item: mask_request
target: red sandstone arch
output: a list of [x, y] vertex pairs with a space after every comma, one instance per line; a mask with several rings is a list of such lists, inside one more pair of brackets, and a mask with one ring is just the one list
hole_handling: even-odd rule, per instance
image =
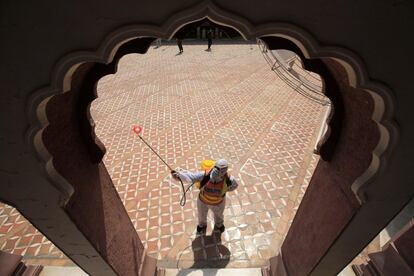
[[[50, 181], [61, 193], [60, 206], [84, 236], [96, 253], [79, 248], [68, 248], [65, 241], [51, 238], [63, 251], [89, 273], [132, 275], [155, 266], [150, 259], [144, 260], [145, 255], [143, 247], [115, 190], [103, 163], [104, 148], [94, 134], [92, 121], [89, 115], [89, 106], [95, 95], [95, 83], [104, 75], [116, 72], [117, 63], [123, 55], [134, 52], [145, 53], [154, 37], [171, 38], [181, 26], [206, 17], [219, 24], [235, 28], [246, 38], [262, 37], [271, 49], [282, 48], [293, 50], [302, 57], [306, 68], [321, 74], [327, 83], [327, 95], [334, 104], [335, 116], [331, 123], [333, 133], [322, 151], [327, 160], [319, 163], [287, 237], [282, 247], [280, 256], [273, 261], [273, 269], [286, 269], [291, 275], [299, 275], [337, 272], [353, 256], [359, 252], [362, 246], [374, 233], [369, 233], [351, 248], [346, 248], [347, 237], [343, 237], [361, 206], [369, 200], [368, 192], [369, 186], [384, 168], [384, 162], [396, 140], [396, 129], [392, 122], [393, 100], [388, 89], [370, 79], [367, 71], [356, 55], [345, 49], [320, 46], [313, 36], [298, 27], [284, 23], [277, 23], [255, 26], [238, 16], [223, 10], [208, 1], [172, 16], [161, 27], [146, 25], [130, 25], [114, 31], [102, 42], [100, 48], [93, 52], [76, 52], [63, 57], [54, 69], [50, 86], [34, 92], [27, 106], [27, 114], [31, 124], [27, 137], [28, 142], [39, 156]], [[88, 258], [101, 258], [108, 266], [104, 272], [95, 264], [90, 264]], [[51, 237], [47, 229], [39, 228], [46, 236]], [[304, 249], [304, 243], [312, 253]], [[125, 259], [117, 258], [120, 253]]]

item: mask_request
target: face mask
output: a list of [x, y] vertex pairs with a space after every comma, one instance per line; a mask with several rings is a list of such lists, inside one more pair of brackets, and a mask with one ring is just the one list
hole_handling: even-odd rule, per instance
[[225, 176], [227, 172], [227, 168], [219, 170], [216, 168], [214, 168], [211, 173], [210, 176], [210, 180], [211, 178], [212, 182], [218, 182], [224, 179], [224, 175]]

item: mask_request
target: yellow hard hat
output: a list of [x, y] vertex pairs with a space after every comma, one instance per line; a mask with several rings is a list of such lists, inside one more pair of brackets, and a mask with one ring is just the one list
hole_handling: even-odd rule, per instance
[[203, 160], [201, 163], [201, 168], [202, 170], [206, 170], [210, 169], [215, 165], [216, 161], [215, 160], [211, 160], [205, 159], [207, 160]]

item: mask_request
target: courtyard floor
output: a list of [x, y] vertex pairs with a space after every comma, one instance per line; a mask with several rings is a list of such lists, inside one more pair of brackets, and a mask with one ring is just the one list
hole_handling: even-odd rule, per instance
[[[270, 257], [276, 255], [302, 198], [318, 160], [318, 156], [312, 153], [326, 108], [302, 96], [277, 77], [263, 58], [257, 45], [238, 44], [233, 45], [213, 45], [211, 52], [205, 51], [206, 45], [184, 45], [184, 53], [177, 56], [178, 48], [174, 45], [151, 48], [146, 55], [133, 54], [123, 57], [118, 65], [118, 73], [101, 78], [98, 85], [98, 97], [91, 106], [91, 113], [96, 125], [96, 133], [107, 149], [104, 161], [134, 226], [149, 254], [157, 258], [166, 266], [190, 267], [195, 262], [223, 261], [225, 266], [240, 267], [261, 265]], [[148, 149], [132, 131], [133, 124], [143, 126], [142, 135], [173, 168], [177, 167], [193, 171], [198, 170], [203, 159], [228, 159], [231, 173], [239, 182], [238, 190], [228, 193], [225, 214], [226, 231], [221, 235], [211, 235], [213, 222], [210, 216], [207, 237], [196, 237], [197, 214], [196, 203], [198, 191], [194, 188], [187, 195], [187, 204], [180, 207], [181, 185], [171, 179], [168, 168]], [[0, 204], [0, 250], [24, 255], [27, 262], [54, 265], [74, 265], [58, 249], [32, 226], [12, 207]]]

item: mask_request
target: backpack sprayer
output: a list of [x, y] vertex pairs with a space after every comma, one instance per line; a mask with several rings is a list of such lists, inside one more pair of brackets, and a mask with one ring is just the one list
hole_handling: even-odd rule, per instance
[[[153, 153], [155, 153], [158, 158], [167, 166], [171, 173], [176, 173], [176, 171], [169, 166], [163, 158], [152, 148], [150, 144], [146, 142], [140, 134], [142, 131], [142, 127], [140, 126], [133, 126], [132, 130], [133, 130], [134, 133], [138, 135], [139, 138], [143, 141], [145, 145], [149, 147]], [[193, 182], [186, 190], [183, 183], [183, 182], [178, 174], [177, 173], [177, 178], [178, 178], [180, 182], [182, 187], [183, 195], [180, 200], [180, 205], [183, 206], [185, 205], [186, 201], [186, 194], [189, 190], [194, 184]]]

